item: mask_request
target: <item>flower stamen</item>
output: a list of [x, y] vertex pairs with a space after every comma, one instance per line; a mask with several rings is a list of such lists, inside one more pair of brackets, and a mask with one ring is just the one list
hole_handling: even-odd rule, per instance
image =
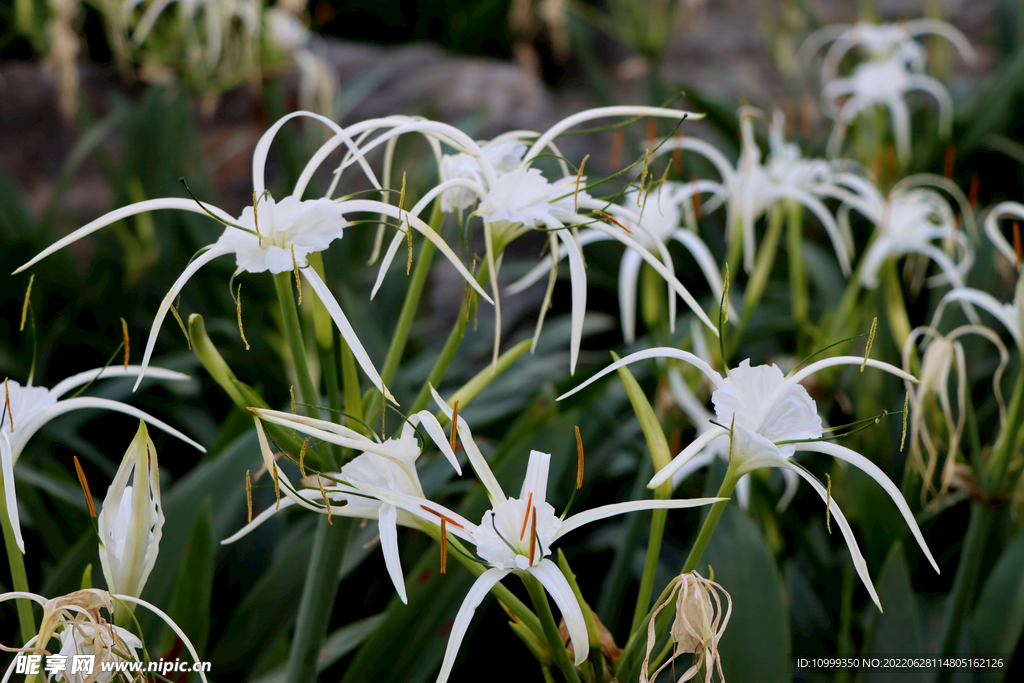
[[698, 187], [698, 179], [696, 174], [691, 175], [691, 181], [693, 188], [692, 200], [694, 211], [695, 220], [700, 220], [701, 216], [701, 196]]
[[24, 330], [30, 303], [30, 297], [32, 286], [34, 279], [34, 273], [32, 273], [26, 290], [19, 329], [19, 332]]
[[588, 153], [583, 159], [578, 170], [575, 187], [574, 196], [574, 213], [578, 212], [578, 197], [579, 187], [586, 162], [590, 155]]
[[296, 286], [298, 293], [298, 305], [302, 305], [302, 288], [299, 273], [299, 269], [296, 258], [293, 244], [291, 247], [291, 254], [293, 266], [293, 269]]
[[632, 234], [632, 231], [622, 223], [620, 222], [610, 215], [602, 211], [594, 209], [594, 213], [624, 230], [627, 234]]
[[948, 143], [945, 150], [944, 167], [944, 177], [952, 181], [956, 154], [956, 146], [952, 143]]
[[647, 124], [647, 151], [654, 149], [657, 135], [657, 122], [655, 118], [649, 116]]
[[969, 188], [968, 198], [972, 210], [976, 210], [978, 204], [980, 187], [980, 178], [976, 173], [972, 178]]
[[877, 316], [873, 318], [866, 346], [864, 358], [860, 367], [860, 372], [863, 372], [865, 368], [875, 336], [877, 325]]
[[526, 515], [524, 519], [523, 525], [520, 536], [520, 541], [522, 541], [525, 535], [526, 530], [530, 519], [530, 514], [532, 503], [532, 492], [530, 492], [528, 498], [527, 511]]
[[129, 362], [130, 350], [128, 328], [127, 323], [123, 317], [121, 318], [123, 336], [124, 356], [124, 369], [127, 370]]
[[258, 228], [257, 201], [257, 194], [255, 190], [253, 192], [253, 213], [254, 225], [256, 233], [258, 240], [258, 245], [262, 248], [262, 238]]
[[436, 511], [420, 503], [421, 508], [437, 516], [448, 523], [452, 524], [458, 528], [464, 530], [465, 528], [463, 525], [439, 512]]
[[905, 403], [903, 413], [903, 424], [900, 449], [902, 453], [904, 446], [907, 432], [907, 428], [909, 411], [909, 390], [905, 396]]
[[832, 486], [831, 483], [831, 479], [830, 475], [826, 472], [827, 486], [826, 509], [826, 526], [829, 534], [831, 533], [830, 520], [830, 512], [831, 490]]
[[237, 320], [240, 333], [242, 339], [245, 344], [247, 352], [250, 348], [250, 346], [244, 334], [244, 331], [242, 323], [241, 310], [241, 301], [240, 297], [241, 283], [239, 283], [236, 298], [236, 304]]
[[584, 451], [580, 433], [579, 427], [575, 425], [575, 433], [577, 445], [578, 457], [578, 469], [576, 487], [577, 491], [582, 487], [584, 467]]
[[81, 485], [85, 494], [86, 500], [91, 517], [95, 518], [97, 515], [89, 487], [83, 470], [77, 457], [78, 456], [73, 456], [76, 472]]
[[682, 173], [682, 146], [683, 134], [682, 130], [676, 130], [675, 135], [674, 146], [672, 154], [672, 166], [675, 173], [680, 174]]
[[1022, 254], [1021, 237], [1019, 224], [1015, 221], [1013, 224], [1013, 245], [1016, 258], [1016, 266], [1018, 270], [1020, 270], [1024, 261], [1024, 254]]
[[446, 519], [442, 517], [441, 523], [440, 556], [440, 574], [446, 574], [447, 550], [447, 540]]
[[536, 507], [531, 508], [533, 513], [532, 517], [531, 540], [529, 558], [529, 566], [534, 566], [535, 550], [536, 545], [539, 544], [539, 539], [537, 535], [537, 520]]
[[4, 382], [5, 392], [5, 406], [10, 422], [10, 429], [13, 434], [14, 428], [13, 414], [11, 410], [11, 406], [8, 382], [9, 378], [5, 378]]
[[304, 458], [309, 440], [307, 437], [303, 442], [300, 451], [299, 457], [299, 461], [300, 471], [303, 478], [307, 477], [304, 467]]
[[[316, 477], [320, 492], [324, 500], [327, 510], [327, 520], [329, 525], [333, 525], [331, 507], [329, 499], [323, 487], [322, 480], [323, 479], [319, 476]], [[443, 527], [443, 520], [442, 525]]]
[[449, 443], [453, 451], [456, 447], [458, 434], [457, 430], [458, 412], [458, 399], [454, 403], [450, 436]]

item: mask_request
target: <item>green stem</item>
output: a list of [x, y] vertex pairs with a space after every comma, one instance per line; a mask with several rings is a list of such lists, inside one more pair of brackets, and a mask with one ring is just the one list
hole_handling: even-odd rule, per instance
[[[685, 562], [681, 573], [687, 573], [696, 569], [700, 561], [704, 551], [729, 501], [725, 500], [714, 503], [705, 519], [697, 538]], [[730, 498], [734, 488], [739, 478], [735, 471], [734, 460], [730, 460], [729, 467], [716, 496], [720, 498]]]
[[286, 668], [286, 683], [309, 683], [317, 680], [317, 665], [337, 594], [341, 567], [353, 524], [351, 518], [339, 517], [333, 525], [329, 524], [327, 516], [320, 516], [315, 533], [313, 548], [299, 605], [295, 631]]
[[[775, 262], [778, 247], [784, 225], [784, 214], [782, 205], [777, 204], [771, 211], [768, 228], [760, 247], [754, 269], [747, 282], [744, 292], [744, 300], [743, 311], [739, 322], [735, 329], [730, 331], [729, 342], [727, 346], [727, 352], [729, 357], [737, 347], [750, 320], [762, 297]], [[727, 364], [727, 359], [723, 359], [723, 364]]]
[[910, 334], [912, 328], [906, 308], [905, 299], [894, 259], [887, 259], [881, 269], [885, 291], [886, 310], [892, 335], [897, 349], [902, 349], [905, 341]]
[[[642, 527], [647, 517], [644, 512], [637, 511], [626, 514], [624, 531], [620, 536], [620, 546], [616, 548], [612, 564], [602, 584], [597, 603], [597, 610], [602, 622], [612, 627], [618, 621], [622, 604], [620, 597], [628, 580], [630, 568], [636, 549], [642, 537]], [[642, 458], [628, 500], [639, 500], [647, 495], [646, 483], [654, 473], [650, 458]]]
[[[29, 586], [24, 561], [24, 557], [15, 540], [13, 526], [7, 514], [6, 495], [2, 480], [0, 478], [0, 524], [2, 528], [14, 590], [21, 592], [29, 592]], [[23, 644], [37, 635], [31, 603], [25, 600], [18, 599], [16, 605]]]
[[530, 596], [539, 619], [550, 650], [565, 678], [570, 683], [581, 683], [579, 676], [558, 631], [558, 627], [554, 619], [545, 590], [541, 582], [528, 572], [518, 572]]
[[[428, 240], [424, 240], [408, 288], [406, 295], [381, 373], [385, 385], [390, 384], [396, 372], [408, 340], [411, 325], [419, 306], [423, 291], [430, 269], [436, 247]], [[440, 201], [435, 201], [430, 220], [430, 228], [438, 233], [445, 217], [440, 208]]]
[[1012, 458], [1015, 452], [1022, 421], [1024, 421], [1024, 367], [1019, 374], [1010, 403], [1007, 410], [1006, 420], [995, 445], [990, 459], [984, 468], [983, 477], [983, 482], [988, 493], [998, 495], [1002, 494], [1005, 487], [1003, 480], [1009, 467]]
[[[630, 631], [631, 634], [637, 629], [643, 621], [649, 607], [653, 591], [654, 582], [667, 516], [667, 510], [663, 509], [653, 509], [644, 567]], [[656, 499], [666, 499], [671, 497], [671, 482], [659, 487], [654, 494]], [[669, 492], [666, 496], [662, 490], [667, 487]]]
[[345, 340], [341, 338], [341, 358], [345, 412], [353, 418], [349, 427], [356, 431], [361, 432], [365, 429], [361, 423], [364, 418], [362, 400], [354, 355]]
[[591, 652], [590, 660], [593, 662], [592, 673], [594, 680], [600, 683], [604, 682], [604, 660], [600, 634], [597, 624], [595, 615], [589, 605], [584, 599], [581, 590], [562, 550], [558, 548], [558, 563], [559, 567], [569, 583], [577, 600], [582, 608], [588, 636], [588, 641]]
[[[967, 615], [976, 585], [984, 548], [1001, 510], [978, 502], [973, 502], [971, 509], [971, 517], [962, 548], [953, 586], [947, 599], [943, 627], [939, 641], [941, 655], [949, 657], [956, 654], [962, 624]], [[951, 669], [940, 669], [937, 677], [938, 683], [947, 683], [950, 679]]]
[[[319, 297], [314, 297], [314, 327], [321, 360], [322, 373], [325, 379], [329, 407], [334, 411], [340, 411], [343, 406], [341, 391], [338, 380], [338, 369], [334, 347], [334, 323]], [[307, 255], [307, 261], [322, 279], [326, 279], [321, 252], [315, 252]], [[337, 468], [341, 461], [342, 449], [335, 444], [328, 444], [327, 449], [333, 468]], [[337, 413], [332, 411], [331, 418], [336, 419]]]
[[[852, 601], [854, 589], [854, 574], [852, 563], [847, 562], [844, 566], [840, 610], [840, 623], [837, 641], [837, 656], [840, 658], [853, 656], [851, 635], [851, 627], [853, 608]], [[837, 671], [837, 683], [848, 683], [851, 679], [851, 669], [843, 667]]]
[[803, 329], [808, 323], [808, 298], [806, 265], [804, 261], [802, 252], [803, 236], [802, 223], [803, 211], [802, 206], [794, 202], [788, 202], [787, 206], [788, 220], [788, 240], [787, 244], [789, 273], [790, 277], [792, 308], [792, 315], [798, 329]]
[[[427, 381], [421, 389], [409, 413], [412, 414], [425, 408], [430, 398], [430, 386], [437, 388], [442, 380], [461, 343], [469, 323], [475, 314], [479, 299], [477, 292], [471, 291], [460, 308], [459, 315], [451, 332], [436, 362], [431, 371]], [[489, 269], [486, 260], [477, 276], [477, 281], [482, 287], [489, 282]]]
[[302, 401], [307, 404], [306, 412], [310, 417], [319, 418], [318, 404], [317, 392], [313, 384], [312, 377], [308, 366], [299, 317], [292, 291], [292, 272], [273, 274], [276, 291], [280, 306], [285, 334], [288, 342], [299, 386]]

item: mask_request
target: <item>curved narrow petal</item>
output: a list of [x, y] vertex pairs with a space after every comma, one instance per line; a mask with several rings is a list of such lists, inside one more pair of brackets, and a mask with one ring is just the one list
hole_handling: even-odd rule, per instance
[[701, 370], [711, 381], [717, 387], [722, 381], [722, 377], [706, 362], [697, 356], [689, 352], [669, 347], [656, 347], [631, 354], [613, 363], [570, 391], [560, 396], [555, 400], [561, 400], [574, 394], [606, 375], [626, 365], [642, 360], [653, 358], [671, 358], [684, 361]]
[[996, 317], [1006, 328], [1014, 339], [1019, 348], [1024, 348], [1024, 337], [1022, 333], [1021, 324], [1017, 314], [986, 292], [970, 288], [959, 288], [949, 292], [944, 296], [936, 310], [932, 323], [933, 328], [937, 325], [946, 304], [950, 301], [959, 301], [977, 305]]
[[715, 454], [711, 452], [703, 451], [691, 458], [672, 475], [672, 487], [674, 491], [685, 479], [695, 472], [703, 468], [711, 465], [715, 458]]
[[341, 446], [359, 451], [364, 451], [388, 457], [389, 451], [380, 443], [369, 439], [363, 435], [336, 423], [282, 411], [256, 408], [249, 409], [263, 420], [289, 428], [294, 429], [306, 434]]
[[557, 233], [566, 248], [569, 257], [572, 297], [570, 357], [570, 374], [574, 374], [580, 348], [586, 308], [587, 282], [584, 262], [581, 250], [571, 233], [563, 230]]
[[152, 356], [161, 326], [174, 301], [189, 279], [208, 263], [216, 258], [232, 253], [230, 248], [224, 245], [214, 244], [192, 261], [185, 269], [173, 284], [168, 292], [160, 303], [152, 324], [135, 385], [132, 391], [136, 391], [141, 383]]
[[[475, 533], [479, 529], [476, 525], [445, 506], [415, 495], [406, 494], [396, 489], [384, 488], [361, 482], [353, 482], [353, 488], [360, 494], [394, 506], [399, 510], [398, 519], [403, 525], [426, 530], [428, 524], [434, 528], [439, 528], [442, 516], [447, 519], [447, 532], [476, 545]], [[419, 524], [420, 520], [427, 524]]]
[[666, 482], [669, 478], [715, 439], [728, 434], [728, 430], [721, 427], [715, 427], [702, 433], [667, 465], [657, 472], [648, 483], [648, 488], [654, 489]]
[[912, 36], [930, 33], [944, 37], [954, 45], [964, 59], [969, 63], [973, 63], [977, 60], [977, 56], [970, 42], [964, 34], [947, 22], [931, 18], [919, 18], [905, 22], [904, 27]]
[[408, 604], [404, 579], [398, 548], [397, 523], [397, 508], [385, 502], [380, 507], [378, 522], [380, 541], [388, 573], [402, 602]]
[[691, 424], [700, 431], [704, 429], [704, 425], [714, 416], [696, 396], [686, 383], [678, 368], [670, 368], [668, 374], [670, 393], [677, 404], [686, 415]]
[[796, 494], [799, 482], [799, 476], [793, 471], [789, 469], [782, 469], [782, 473], [785, 481], [785, 488], [783, 494], [776, 507], [777, 512], [781, 513], [788, 508]]
[[12, 527], [15, 541], [20, 551], [24, 554], [25, 548], [20, 526], [13, 470], [14, 466], [11, 445], [5, 432], [0, 431], [0, 469], [2, 469], [2, 476], [6, 510], [9, 521]]
[[849, 277], [852, 270], [850, 257], [844, 237], [834, 218], [822, 202], [805, 192], [788, 188], [779, 188], [778, 194], [791, 198], [801, 203], [817, 217], [829, 236], [845, 277]]
[[935, 98], [939, 107], [939, 124], [940, 134], [947, 139], [952, 133], [953, 113], [953, 102], [948, 92], [940, 82], [929, 76], [922, 74], [910, 74], [909, 79], [912, 88], [927, 92]]
[[704, 241], [697, 235], [689, 230], [679, 229], [674, 232], [672, 237], [689, 251], [694, 258], [709, 284], [717, 299], [721, 299], [723, 292], [723, 282], [714, 258]]
[[[0, 683], [8, 683], [19, 661], [17, 657], [14, 657], [11, 661], [2, 679], [0, 679]], [[27, 641], [23, 646], [24, 648], [28, 648], [34, 645], [38, 639], [38, 634]], [[41, 604], [45, 605], [45, 599]], [[14, 594], [6, 594], [10, 596]]]
[[[399, 249], [407, 238], [405, 233], [400, 231], [395, 234], [390, 243], [384, 257], [381, 262], [378, 271], [377, 278], [371, 291], [370, 300], [373, 300], [387, 273]], [[382, 229], [386, 226], [381, 225]]]
[[635, 341], [636, 321], [637, 316], [636, 305], [638, 283], [640, 270], [643, 260], [640, 254], [632, 250], [626, 250], [621, 260], [618, 280], [618, 291], [620, 310], [620, 316], [624, 339], [628, 345]]
[[[798, 383], [807, 377], [825, 368], [843, 365], [860, 365], [865, 362], [862, 356], [837, 356], [814, 362], [792, 374], [789, 379], [794, 383]], [[866, 361], [867, 366], [883, 370], [900, 378], [914, 383], [918, 382], [917, 378], [899, 368], [887, 363], [869, 358]]]
[[572, 515], [563, 522], [552, 539], [557, 540], [566, 534], [584, 525], [603, 519], [636, 511], [660, 509], [684, 509], [708, 505], [729, 499], [721, 498], [696, 498], [692, 499], [653, 499], [623, 502], [601, 506]]
[[356, 360], [375, 388], [381, 391], [387, 399], [398, 405], [397, 401], [386, 387], [355, 332], [330, 290], [313, 268], [305, 268], [303, 272], [304, 276], [318, 296], [337, 326], [343, 338], [349, 345]]
[[602, 223], [595, 223], [593, 227], [611, 236], [636, 252], [680, 295], [695, 314], [717, 335], [718, 331], [707, 315], [690, 293], [666, 267], [645, 248], [627, 235], [621, 233], [617, 228], [613, 228]]
[[532, 500], [535, 505], [540, 505], [546, 501], [546, 492], [551, 455], [531, 449], [526, 473], [521, 490], [520, 499], [526, 500], [532, 495]]
[[[221, 541], [221, 545], [229, 545], [241, 539], [253, 531], [281, 510], [282, 510], [295, 504], [289, 497], [281, 500], [279, 505], [268, 507], [257, 515], [237, 532], [226, 538]], [[309, 494], [304, 491], [299, 494], [305, 496]], [[319, 492], [315, 493], [319, 498]]]
[[531, 343], [530, 354], [535, 353], [537, 344], [540, 336], [547, 313], [551, 305], [551, 301], [558, 274], [557, 265], [561, 257], [565, 252], [559, 249], [559, 239], [554, 235], [549, 233], [548, 239], [549, 243], [551, 266], [547, 285], [538, 315], [533, 337]]
[[[497, 504], [508, 500], [501, 487], [476, 444], [471, 431], [464, 418], [460, 416], [458, 420], [457, 431], [461, 439], [466, 453], [471, 465], [487, 491], [492, 504]], [[451, 408], [431, 385], [430, 390], [435, 402], [443, 413], [451, 420], [453, 412]]]
[[462, 474], [461, 467], [455, 454], [451, 446], [448, 438], [436, 417], [426, 409], [412, 416], [419, 420], [421, 424], [435, 444], [439, 448], [456, 471], [460, 477]]
[[891, 114], [893, 131], [896, 145], [897, 155], [902, 164], [908, 164], [911, 154], [911, 125], [909, 111], [906, 105], [902, 100], [893, 98], [888, 103]]
[[[277, 466], [260, 419], [254, 415], [254, 419], [261, 456], [267, 471], [272, 477], [276, 477], [275, 486], [275, 491], [283, 491], [286, 497], [302, 507], [317, 512], [322, 511], [318, 507], [312, 504], [297, 492], [285, 473]], [[278, 507], [280, 498], [274, 507]]]
[[555, 601], [564, 620], [574, 651], [575, 658], [574, 665], [579, 666], [586, 660], [589, 654], [589, 640], [585, 621], [581, 606], [567, 580], [556, 565], [550, 559], [545, 558], [535, 566], [527, 570], [538, 579]]
[[667, 154], [677, 149], [694, 152], [704, 157], [715, 166], [724, 182], [730, 183], [736, 174], [729, 160], [714, 146], [702, 140], [687, 136], [680, 140], [675, 140], [668, 144], [664, 145], [659, 149], [658, 154]]
[[262, 195], [265, 190], [264, 171], [271, 144], [275, 136], [285, 123], [292, 119], [299, 117], [307, 117], [319, 121], [330, 128], [334, 132], [336, 137], [341, 138], [359, 163], [367, 178], [376, 189], [380, 189], [381, 185], [366, 160], [364, 154], [342, 127], [327, 117], [308, 111], [298, 111], [289, 114], [279, 119], [263, 134], [258, 142], [253, 154], [253, 189], [257, 195]]
[[[106, 367], [96, 368], [76, 374], [66, 378], [50, 389], [50, 396], [58, 399], [70, 390], [97, 380], [101, 380], [136, 376], [143, 371], [143, 367], [139, 365], [130, 365], [126, 367], [119, 365], [111, 365]], [[154, 367], [145, 370], [150, 378], [177, 381], [185, 381], [193, 378], [189, 375], [175, 371]]]
[[[185, 645], [193, 659], [197, 663], [201, 662], [200, 656], [191, 642], [179, 626], [164, 612], [150, 603], [144, 600], [125, 595], [113, 594], [110, 596], [115, 599], [145, 607], [160, 617]], [[203, 670], [199, 670], [199, 674], [202, 681], [207, 683], [207, 679]]]
[[748, 473], [741, 476], [735, 487], [737, 500], [742, 510], [747, 511], [749, 507], [749, 503], [751, 484], [751, 473]]
[[[150, 211], [166, 209], [175, 209], [189, 211], [206, 215], [206, 210], [192, 199], [176, 198], [144, 200], [110, 212], [71, 233], [48, 247], [16, 270], [14, 274], [21, 272], [43, 259], [70, 244], [102, 228], [128, 217]], [[234, 222], [234, 218], [215, 206], [204, 204], [204, 207], [227, 222]]]
[[81, 396], [60, 401], [35, 415], [29, 423], [19, 428], [12, 446], [12, 452], [20, 453], [26, 443], [37, 430], [58, 415], [75, 410], [91, 408], [108, 410], [123, 413], [143, 420], [147, 423], [181, 440], [202, 452], [207, 452], [204, 447], [173, 427], [147, 413], [127, 404], [109, 399], [89, 396]]
[[830, 511], [836, 522], [840, 527], [846, 541], [856, 570], [873, 601], [881, 609], [879, 598], [870, 577], [865, 560], [856, 541], [851, 527], [834, 499], [829, 496], [825, 488], [816, 477], [798, 464], [788, 460], [783, 460], [778, 466], [792, 470], [810, 484], [819, 495], [823, 501], [827, 502]]
[[999, 219], [1009, 215], [1014, 217], [1018, 220], [1024, 220], [1024, 205], [1017, 202], [1007, 201], [998, 204], [991, 209], [987, 215], [984, 224], [985, 233], [1000, 252], [1010, 263], [1016, 264], [1017, 257], [1015, 251], [1003, 234], [998, 223]]
[[882, 486], [896, 505], [904, 518], [923, 552], [937, 573], [941, 572], [926, 543], [912, 512], [898, 488], [881, 469], [867, 458], [853, 450], [837, 444], [828, 442], [811, 442], [804, 444], [796, 444], [796, 451], [809, 451], [823, 453], [845, 461], [857, 467], [870, 476]]
[[641, 116], [661, 118], [699, 120], [706, 116], [702, 113], [695, 113], [665, 108], [645, 106], [610, 106], [585, 110], [564, 119], [545, 131], [536, 141], [524, 157], [523, 164], [525, 168], [543, 149], [561, 133], [578, 124], [597, 118], [627, 116]]
[[435, 246], [456, 268], [465, 280], [489, 303], [494, 304], [492, 299], [469, 272], [444, 240], [419, 217], [411, 215], [404, 211], [399, 211], [398, 207], [372, 200], [347, 200], [340, 203], [342, 213], [361, 212], [384, 214], [399, 220], [407, 219], [412, 227], [432, 242]]
[[452, 670], [459, 649], [469, 627], [475, 610], [489, 591], [502, 579], [509, 574], [510, 570], [491, 568], [481, 574], [472, 585], [463, 602], [454, 620], [440, 671], [436, 683], [446, 683]]
[[[550, 271], [552, 265], [549, 259], [544, 258], [524, 276], [504, 288], [507, 294], [518, 294], [534, 284]], [[609, 236], [599, 232], [585, 229], [581, 231], [577, 241], [581, 247], [595, 242], [611, 240]], [[559, 255], [559, 259], [564, 258], [567, 254], [563, 252]]]

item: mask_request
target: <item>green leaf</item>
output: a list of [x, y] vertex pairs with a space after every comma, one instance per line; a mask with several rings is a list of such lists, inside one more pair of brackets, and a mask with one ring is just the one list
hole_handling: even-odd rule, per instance
[[[364, 618], [347, 625], [328, 635], [322, 648], [318, 660], [317, 669], [320, 674], [357, 647], [383, 622], [386, 614], [379, 614], [374, 616]], [[285, 668], [281, 667], [256, 679], [251, 683], [285, 683]]]
[[[790, 665], [790, 630], [783, 581], [777, 566], [759, 530], [733, 499], [726, 507], [697, 569], [704, 577], [709, 578], [708, 564], [714, 568], [714, 579], [732, 596], [733, 612], [720, 646], [725, 681], [732, 683], [753, 683], [788, 682], [792, 680]], [[716, 462], [715, 470], [719, 475], [708, 477], [709, 490], [716, 491], [724, 473], [724, 463]]]
[[[210, 629], [210, 612], [217, 545], [213, 535], [212, 499], [208, 497], [204, 501], [194, 525], [186, 550], [184, 562], [169, 613], [171, 617], [183, 630], [201, 655], [205, 652]], [[168, 652], [174, 644], [176, 637], [169, 629], [166, 633], [161, 651]]]
[[[925, 652], [924, 641], [909, 569], [901, 541], [896, 541], [892, 546], [883, 564], [876, 586], [884, 612], [874, 611], [873, 623], [865, 640], [863, 656], [913, 655]], [[898, 683], [925, 683], [929, 677], [929, 672], [923, 670], [879, 668], [863, 670], [859, 683], [881, 683], [891, 681]]]
[[[972, 622], [973, 637], [979, 654], [995, 657], [1009, 656], [1018, 649], [1024, 629], [1024, 574], [1021, 570], [1024, 565], [1024, 532], [1019, 532], [1003, 552], [985, 583], [974, 611]], [[989, 680], [1001, 683], [1009, 666], [1008, 660], [1005, 667], [988, 671]]]

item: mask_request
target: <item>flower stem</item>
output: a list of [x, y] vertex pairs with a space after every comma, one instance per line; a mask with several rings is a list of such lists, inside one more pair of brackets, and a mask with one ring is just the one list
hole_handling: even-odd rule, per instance
[[[338, 380], [338, 370], [334, 345], [334, 323], [325, 307], [318, 297], [313, 297], [315, 333], [320, 354], [320, 359], [326, 386], [329, 407], [334, 411], [340, 411], [343, 406], [341, 391]], [[307, 261], [323, 280], [325, 275], [321, 252], [314, 252], [307, 255]], [[327, 444], [327, 450], [333, 468], [337, 468], [341, 464], [342, 449], [335, 444]], [[336, 412], [330, 416], [335, 419]]]
[[518, 573], [527, 589], [541, 623], [549, 648], [563, 675], [568, 683], [581, 683], [579, 676], [558, 631], [558, 627], [554, 619], [545, 590], [539, 580], [526, 571]]
[[[408, 414], [412, 414], [426, 407], [430, 396], [429, 386], [438, 387], [447, 369], [454, 357], [460, 345], [470, 321], [474, 316], [479, 300], [478, 294], [471, 291], [460, 308], [459, 315], [449, 336], [423, 387], [420, 391]], [[483, 286], [489, 282], [489, 268], [485, 260], [477, 277], [477, 282]]]
[[352, 518], [338, 516], [335, 524], [329, 524], [326, 516], [320, 516], [314, 535], [313, 549], [307, 571], [298, 611], [295, 631], [286, 668], [286, 683], [307, 683], [317, 680], [317, 665], [322, 645], [326, 635], [339, 584], [339, 574], [352, 527]]
[[[784, 217], [783, 206], [777, 204], [771, 211], [768, 228], [760, 248], [754, 268], [746, 285], [744, 293], [744, 303], [741, 318], [735, 330], [731, 331], [727, 352], [730, 357], [740, 342], [744, 332], [762, 297], [770, 275], [775, 263], [779, 243], [784, 225]], [[723, 359], [723, 364], [727, 364], [727, 359]]]
[[1017, 381], [1007, 411], [1006, 420], [994, 447], [992, 454], [983, 471], [983, 482], [988, 493], [998, 495], [1002, 493], [1005, 486], [1003, 481], [1016, 449], [1022, 421], [1024, 421], [1024, 369], [1018, 375]]
[[[685, 562], [681, 573], [687, 573], [697, 568], [706, 547], [729, 501], [723, 500], [713, 504], [703, 524], [696, 540]], [[735, 472], [732, 460], [716, 496], [720, 498], [729, 498], [739, 478]]]
[[894, 259], [887, 259], [881, 270], [884, 281], [886, 310], [893, 339], [897, 349], [902, 349], [905, 341], [910, 334], [912, 328], [906, 308], [905, 299]]
[[[11, 572], [13, 586], [15, 591], [28, 592], [29, 586], [23, 556], [15, 541], [13, 527], [7, 513], [6, 500], [7, 493], [4, 489], [2, 478], [0, 480], [0, 517], [8, 560]], [[27, 642], [37, 634], [31, 605], [27, 600], [17, 600], [16, 604], [23, 644]]]
[[[971, 509], [971, 517], [962, 548], [952, 589], [947, 599], [942, 631], [939, 640], [940, 652], [942, 656], [955, 656], [960, 636], [961, 626], [965, 617], [975, 589], [984, 549], [991, 532], [999, 516], [1000, 508], [992, 507], [980, 502], [973, 502]], [[937, 683], [947, 683], [952, 670], [940, 669], [937, 678]]]
[[285, 334], [289, 345], [302, 399], [307, 405], [306, 411], [309, 416], [315, 418], [319, 418], [319, 411], [314, 406], [318, 405], [317, 394], [308, 365], [297, 308], [293, 296], [290, 272], [273, 274], [276, 291], [280, 306]]

